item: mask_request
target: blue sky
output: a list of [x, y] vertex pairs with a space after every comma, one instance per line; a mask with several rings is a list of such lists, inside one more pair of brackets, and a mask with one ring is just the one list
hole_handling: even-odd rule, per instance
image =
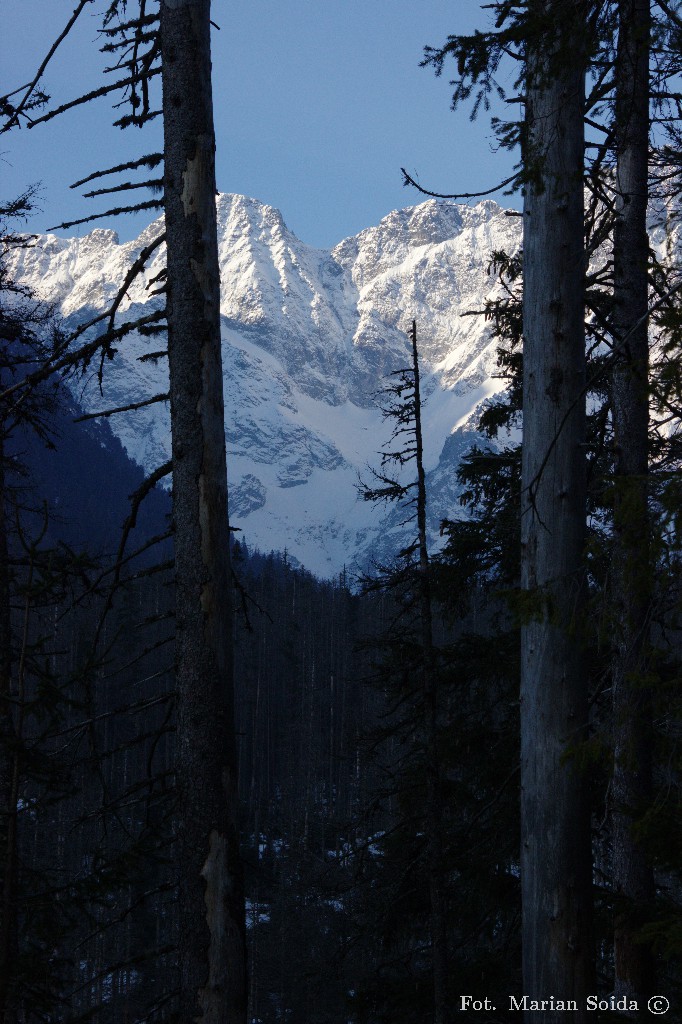
[[[213, 55], [218, 189], [248, 194], [279, 208], [290, 228], [307, 243], [325, 248], [375, 222], [391, 210], [421, 201], [415, 191], [402, 188], [400, 169], [403, 165], [427, 187], [450, 192], [482, 190], [509, 176], [514, 161], [509, 154], [496, 152], [486, 116], [471, 124], [466, 108], [452, 113], [447, 73], [438, 80], [431, 70], [418, 67], [425, 44], [440, 45], [449, 34], [487, 26], [489, 15], [475, 0], [259, 0], [238, 3], [213, 3], [213, 18], [221, 29], [213, 32]], [[121, 131], [110, 126], [115, 116], [109, 100], [101, 99], [87, 108], [77, 108], [51, 123], [0, 136], [0, 192], [7, 199], [32, 182], [42, 182], [41, 212], [32, 219], [31, 229], [41, 231], [58, 222], [106, 209], [101, 200], [87, 200], [67, 186], [87, 173], [160, 148], [159, 128]], [[25, 84], [74, 9], [73, 0], [0, 0], [0, 12], [6, 41], [0, 64], [0, 93]], [[46, 75], [45, 86], [56, 104], [102, 83], [97, 31], [103, 0], [97, 0], [85, 11], [77, 33], [58, 52]], [[94, 222], [93, 226], [114, 226], [122, 238], [134, 237], [150, 218], [149, 214]], [[73, 234], [90, 230], [87, 226], [60, 233]]]

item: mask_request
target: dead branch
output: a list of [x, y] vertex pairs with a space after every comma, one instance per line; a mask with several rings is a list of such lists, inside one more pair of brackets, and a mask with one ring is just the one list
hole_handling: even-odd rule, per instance
[[417, 183], [413, 177], [409, 175], [405, 168], [400, 168], [403, 175], [403, 185], [415, 187], [421, 193], [428, 196], [441, 199], [466, 199], [483, 197], [494, 193], [518, 180], [520, 174], [514, 174], [494, 187], [484, 191], [471, 193], [451, 194], [443, 194], [431, 191], [424, 188]]
[[73, 189], [81, 186], [93, 180], [107, 175], [137, 168], [143, 166], [151, 170], [163, 162], [163, 155], [160, 153], [155, 153], [105, 169], [94, 172], [82, 179], [73, 183], [69, 187]]
[[101, 411], [84, 414], [74, 419], [73, 422], [76, 423], [101, 417], [109, 417], [116, 414], [131, 411], [160, 402], [168, 401], [170, 397], [169, 393], [163, 393], [141, 401], [123, 406]]
[[[32, 128], [41, 123], [46, 122], [63, 113], [75, 107], [118, 90], [122, 90], [129, 86], [134, 86], [140, 80], [139, 76], [129, 78], [118, 81], [91, 91], [77, 98], [59, 106], [35, 119], [29, 121], [28, 127]], [[145, 74], [146, 79], [161, 74], [161, 68], [149, 69]], [[91, 2], [91, 0], [82, 0], [82, 2]]]
[[89, 215], [89, 216], [50, 227], [46, 230], [62, 230], [82, 224], [89, 223], [97, 219], [101, 219], [126, 213], [130, 213], [137, 212], [149, 209], [163, 209], [163, 202], [159, 200], [152, 200], [126, 207], [120, 207], [111, 209], [98, 214]]

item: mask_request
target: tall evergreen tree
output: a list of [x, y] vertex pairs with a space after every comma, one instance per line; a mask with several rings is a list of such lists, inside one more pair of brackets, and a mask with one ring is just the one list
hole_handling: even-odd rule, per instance
[[417, 580], [421, 651], [421, 676], [424, 706], [424, 744], [426, 756], [426, 824], [429, 870], [429, 892], [434, 998], [434, 1024], [444, 1024], [449, 1017], [447, 916], [444, 868], [442, 773], [439, 752], [439, 696], [437, 654], [434, 641], [431, 574], [426, 529], [427, 497], [423, 450], [421, 382], [417, 340], [417, 323], [413, 320], [411, 333], [412, 355], [412, 407], [416, 473], [416, 502], [418, 570]]
[[650, 0], [620, 0], [616, 65], [615, 134], [616, 216], [613, 244], [613, 336], [615, 349], [610, 391], [615, 447], [614, 519], [611, 596], [614, 626], [612, 679], [614, 747], [613, 801], [613, 888], [617, 903], [614, 940], [615, 992], [644, 1005], [654, 990], [652, 950], [639, 934], [642, 916], [649, 914], [654, 895], [653, 869], [642, 843], [635, 836], [636, 822], [650, 804], [652, 789], [652, 721], [646, 676], [652, 589], [647, 492], [649, 407], [648, 291], [649, 240], [647, 230], [649, 159], [649, 68]]
[[[409, 640], [419, 687], [418, 720], [415, 726], [417, 741], [423, 752], [425, 801], [423, 831], [425, 839], [434, 1024], [443, 1024], [450, 1016], [446, 885], [445, 887], [443, 799], [439, 733], [439, 665], [434, 635], [432, 601], [432, 572], [428, 549], [426, 524], [427, 496], [423, 449], [421, 381], [417, 337], [417, 323], [413, 320], [410, 335], [411, 360], [408, 367], [394, 372], [392, 381], [382, 392], [388, 399], [383, 416], [395, 422], [388, 451], [383, 451], [381, 472], [376, 474], [377, 487], [363, 489], [366, 500], [389, 500], [401, 502], [411, 510], [407, 521], [415, 521], [416, 537], [401, 553], [400, 568], [394, 572], [389, 571], [368, 583], [368, 587], [400, 592], [405, 605], [401, 630], [407, 630], [403, 640], [409, 636], [408, 621], [413, 626], [415, 635]], [[405, 484], [399, 471], [414, 464], [415, 478]], [[398, 472], [389, 476], [389, 466]]]
[[[590, 812], [585, 780], [576, 766], [575, 749], [584, 739], [587, 723], [587, 689], [580, 628], [584, 600], [585, 482], [584, 442], [585, 434], [585, 263], [583, 237], [584, 88], [586, 65], [586, 4], [536, 0], [528, 5], [529, 28], [526, 44], [525, 85], [525, 148], [523, 333], [524, 349], [521, 546], [521, 586], [529, 604], [521, 635], [521, 855], [524, 993], [536, 1000], [555, 992], [578, 1003], [577, 1021], [586, 1020], [585, 999], [592, 983]], [[540, 1013], [543, 1024], [559, 1019], [553, 1011]]]

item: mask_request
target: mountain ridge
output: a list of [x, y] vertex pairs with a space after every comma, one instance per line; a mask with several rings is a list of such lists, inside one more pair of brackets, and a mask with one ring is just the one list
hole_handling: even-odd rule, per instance
[[[378, 395], [389, 374], [409, 362], [408, 330], [413, 319], [418, 323], [424, 395], [425, 461], [431, 485], [429, 532], [435, 543], [441, 518], [457, 515], [456, 461], [475, 436], [475, 410], [503, 386], [496, 376], [496, 346], [483, 317], [464, 316], [498, 293], [500, 285], [486, 272], [492, 251], [503, 249], [513, 254], [520, 246], [520, 224], [491, 199], [472, 207], [434, 200], [397, 211], [328, 250], [309, 247], [290, 232], [280, 212], [248, 196], [220, 195], [217, 199], [228, 466], [231, 519], [253, 548], [281, 550], [319, 576], [332, 577], [345, 568], [362, 571], [374, 560], [384, 561], [403, 544], [398, 511], [369, 506], [357, 493], [358, 480], [378, 461], [377, 452], [389, 438], [390, 426], [382, 417]], [[14, 277], [57, 306], [70, 327], [104, 311], [139, 252], [163, 230], [158, 220], [133, 241], [121, 244], [114, 231], [99, 228], [78, 239], [39, 236], [36, 245], [15, 255]], [[160, 343], [133, 333], [106, 365], [101, 393], [94, 368], [70, 383], [76, 399], [89, 412], [130, 404], [167, 390], [165, 361], [140, 360]], [[133, 460], [150, 472], [170, 457], [169, 409], [158, 404], [110, 419], [111, 428]], [[163, 247], [158, 247], [144, 275], [129, 287], [118, 317], [127, 321], [162, 304], [152, 283], [163, 267]]]

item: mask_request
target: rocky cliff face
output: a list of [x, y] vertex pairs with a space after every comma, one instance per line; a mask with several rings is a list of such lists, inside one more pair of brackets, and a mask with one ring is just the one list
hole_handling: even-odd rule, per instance
[[[519, 222], [490, 200], [471, 208], [433, 201], [392, 213], [376, 225], [326, 251], [307, 247], [288, 230], [279, 212], [243, 195], [221, 195], [218, 200], [227, 443], [231, 517], [251, 547], [284, 550], [316, 574], [326, 577], [388, 557], [401, 541], [398, 511], [374, 507], [358, 498], [357, 486], [391, 432], [382, 417], [377, 394], [390, 372], [408, 363], [408, 331], [413, 319], [418, 323], [423, 377], [426, 460], [431, 487], [430, 528], [436, 538], [441, 517], [458, 514], [455, 466], [475, 427], [475, 408], [498, 390], [495, 345], [482, 318], [461, 315], [480, 307], [497, 289], [486, 268], [493, 250], [517, 251], [520, 241]], [[96, 230], [81, 238], [40, 237], [36, 246], [17, 255], [13, 273], [59, 307], [72, 326], [105, 309], [140, 250], [162, 230], [156, 221], [135, 241], [120, 245], [114, 231]], [[164, 343], [134, 334], [121, 343], [113, 360], [105, 364], [102, 394], [94, 366], [70, 384], [88, 412], [138, 402], [167, 389], [165, 360], [139, 360]], [[169, 457], [169, 412], [163, 403], [110, 418], [110, 424], [131, 457], [149, 472]], [[163, 266], [163, 250], [158, 251], [145, 276], [132, 285], [118, 315], [122, 323], [159, 304], [153, 280]]]

